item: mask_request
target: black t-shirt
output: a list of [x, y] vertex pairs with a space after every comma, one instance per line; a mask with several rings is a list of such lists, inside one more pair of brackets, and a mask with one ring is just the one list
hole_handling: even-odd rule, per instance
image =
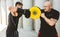
[[18, 16], [12, 16], [12, 14], [10, 12], [9, 14], [8, 18], [9, 16], [8, 20], [8, 24], [7, 31], [8, 33], [13, 32], [16, 30], [17, 30], [17, 29], [19, 18], [20, 17], [22, 16], [22, 10], [21, 12], [19, 7], [17, 10]]
[[[55, 28], [55, 24], [54, 26], [50, 26], [42, 17], [40, 17], [41, 21], [41, 25], [40, 32], [40, 37], [56, 37], [57, 32]], [[50, 18], [57, 19], [58, 21], [59, 16], [59, 12], [53, 9], [52, 8], [50, 12], [46, 12], [43, 10], [42, 9], [42, 13], [45, 13], [45, 15], [49, 20]]]

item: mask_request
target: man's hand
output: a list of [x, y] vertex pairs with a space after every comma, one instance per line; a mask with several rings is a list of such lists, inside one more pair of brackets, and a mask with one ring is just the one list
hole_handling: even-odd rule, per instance
[[9, 9], [10, 13], [11, 11], [12, 16], [18, 16], [17, 9], [17, 7], [14, 7], [10, 6]]
[[41, 16], [43, 18], [45, 18], [46, 17], [44, 13], [42, 13]]
[[10, 12], [16, 12], [17, 10], [17, 8], [15, 7], [10, 6], [9, 8], [8, 8]]

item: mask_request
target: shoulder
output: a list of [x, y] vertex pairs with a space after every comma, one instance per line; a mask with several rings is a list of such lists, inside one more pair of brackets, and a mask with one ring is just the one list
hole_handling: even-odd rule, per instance
[[59, 11], [58, 11], [54, 9], [52, 9], [52, 12], [55, 14], [59, 14]]
[[58, 11], [54, 9], [52, 9], [52, 17], [58, 20], [59, 18], [59, 11]]

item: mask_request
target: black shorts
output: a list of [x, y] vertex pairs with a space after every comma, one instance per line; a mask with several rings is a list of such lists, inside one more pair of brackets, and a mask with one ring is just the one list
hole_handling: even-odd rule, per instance
[[[40, 30], [38, 33], [38, 37], [40, 37]], [[58, 34], [56, 34], [56, 37], [58, 37]]]

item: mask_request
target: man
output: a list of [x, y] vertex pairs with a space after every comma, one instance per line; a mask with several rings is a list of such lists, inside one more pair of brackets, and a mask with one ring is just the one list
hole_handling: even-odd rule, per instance
[[59, 16], [59, 12], [57, 10], [53, 9], [52, 10], [52, 5], [50, 1], [46, 1], [44, 4], [44, 9], [42, 11], [41, 18], [40, 16], [41, 22], [41, 27], [39, 32], [38, 37], [58, 37], [57, 32], [55, 27], [56, 23], [58, 20]]
[[[8, 26], [6, 32], [6, 37], [19, 37], [17, 29], [19, 18], [20, 17], [22, 16], [22, 13], [18, 11], [14, 11], [12, 7], [9, 7], [10, 13], [9, 13]], [[17, 3], [15, 5], [16, 9], [21, 8], [22, 9], [23, 4], [19, 2], [15, 2]], [[19, 13], [18, 14], [18, 12], [19, 12]]]

